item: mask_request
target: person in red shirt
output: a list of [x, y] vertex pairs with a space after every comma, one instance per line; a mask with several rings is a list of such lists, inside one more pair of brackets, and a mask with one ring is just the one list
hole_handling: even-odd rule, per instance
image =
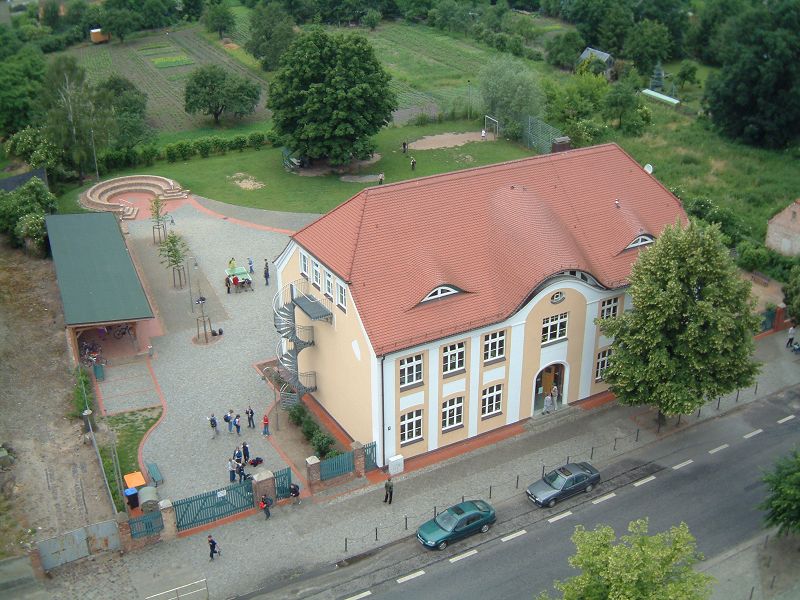
[[232, 283], [237, 292], [239, 291], [239, 280], [238, 276], [235, 275], [232, 280]]
[[263, 417], [263, 430], [262, 435], [264, 436], [268, 436], [270, 435], [269, 428], [269, 420], [268, 413], [265, 413]]

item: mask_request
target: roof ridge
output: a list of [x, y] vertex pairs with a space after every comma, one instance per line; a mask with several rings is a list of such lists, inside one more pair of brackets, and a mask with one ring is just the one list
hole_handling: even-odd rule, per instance
[[361, 204], [361, 210], [359, 214], [359, 220], [357, 226], [357, 232], [352, 253], [348, 272], [346, 275], [346, 282], [351, 284], [351, 275], [353, 271], [353, 267], [358, 251], [359, 244], [361, 237], [362, 228], [364, 220], [364, 214], [366, 210], [366, 206], [369, 199], [369, 190], [373, 189], [371, 186], [362, 190], [358, 195], [364, 194], [364, 198]]

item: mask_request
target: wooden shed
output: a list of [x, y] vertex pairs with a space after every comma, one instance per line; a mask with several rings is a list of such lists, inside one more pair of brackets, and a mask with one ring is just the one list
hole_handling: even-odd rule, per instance
[[90, 30], [90, 38], [93, 44], [98, 44], [108, 42], [110, 39], [110, 35], [103, 33], [102, 29], [98, 28]]

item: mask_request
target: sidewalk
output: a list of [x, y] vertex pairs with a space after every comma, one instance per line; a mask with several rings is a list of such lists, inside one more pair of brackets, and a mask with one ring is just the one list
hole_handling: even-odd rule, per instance
[[[390, 507], [382, 503], [382, 485], [377, 483], [341, 496], [276, 507], [268, 522], [259, 514], [211, 530], [224, 552], [221, 558], [209, 563], [205, 533], [154, 546], [122, 557], [85, 561], [57, 570], [45, 586], [58, 597], [87, 599], [108, 597], [107, 589], [115, 589], [115, 595], [140, 598], [206, 577], [211, 598], [228, 598], [270, 588], [269, 584], [315, 570], [328, 568], [338, 561], [374, 549], [412, 534], [418, 524], [432, 516], [434, 505], [442, 509], [466, 496], [492, 497], [492, 502], [502, 506], [505, 500], [516, 497], [529, 481], [541, 476], [542, 465], [557, 465], [569, 457], [587, 459], [593, 450], [593, 461], [602, 469], [629, 450], [750, 402], [800, 383], [798, 359], [783, 348], [784, 336], [774, 335], [758, 340], [756, 356], [765, 363], [757, 389], [751, 388], [721, 399], [719, 412], [715, 402], [677, 424], [674, 418], [656, 434], [655, 413], [645, 408], [610, 405], [590, 410], [570, 408], [549, 417], [528, 422], [526, 433], [395, 478], [395, 501]], [[627, 461], [617, 462], [617, 470], [625, 469]]]

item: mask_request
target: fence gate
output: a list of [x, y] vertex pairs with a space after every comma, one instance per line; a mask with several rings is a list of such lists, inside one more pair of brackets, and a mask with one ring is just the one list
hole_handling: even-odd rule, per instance
[[202, 525], [250, 509], [254, 507], [251, 481], [244, 481], [233, 484], [221, 489], [201, 494], [175, 502], [174, 506], [178, 530], [181, 531]]
[[156, 535], [164, 528], [162, 516], [160, 511], [154, 511], [141, 515], [143, 516], [130, 519], [129, 522], [132, 538], [136, 539]]
[[84, 527], [87, 535], [87, 541], [91, 555], [101, 551], [117, 550], [121, 547], [118, 526], [115, 520], [109, 520], [88, 525]]
[[290, 497], [291, 471], [291, 467], [287, 467], [274, 473], [276, 492], [277, 499], [282, 499]]
[[59, 566], [85, 557], [89, 555], [89, 550], [85, 528], [81, 528], [58, 536], [37, 542], [37, 546], [40, 552], [43, 570], [48, 571]]
[[320, 477], [322, 481], [354, 471], [354, 460], [353, 451], [338, 455], [332, 458], [321, 461], [320, 466]]
[[369, 443], [364, 446], [365, 456], [365, 469], [368, 471], [377, 468], [376, 453], [376, 442], [374, 441]]

